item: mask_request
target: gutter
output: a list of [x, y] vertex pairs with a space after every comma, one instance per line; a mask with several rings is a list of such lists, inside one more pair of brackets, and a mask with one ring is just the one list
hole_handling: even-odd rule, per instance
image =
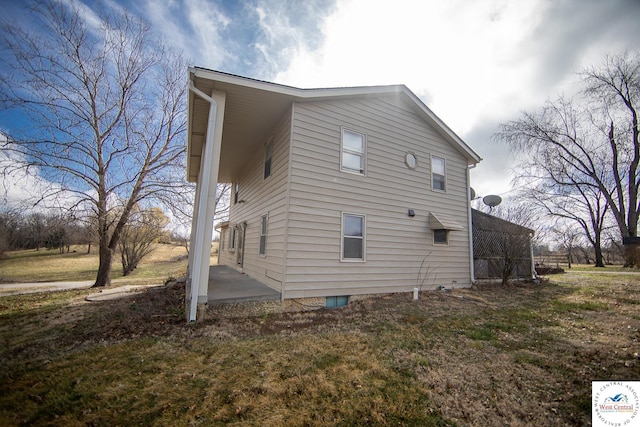
[[476, 167], [476, 163], [468, 166], [466, 171], [467, 183], [467, 190], [468, 216], [469, 238], [469, 254], [470, 270], [471, 282], [472, 286], [476, 282], [475, 277], [474, 261], [473, 242], [473, 227], [472, 222], [471, 201], [470, 170]]

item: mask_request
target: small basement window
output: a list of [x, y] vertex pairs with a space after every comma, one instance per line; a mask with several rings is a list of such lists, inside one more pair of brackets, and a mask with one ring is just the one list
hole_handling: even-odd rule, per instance
[[434, 236], [434, 244], [447, 245], [448, 243], [448, 230], [444, 229], [435, 229], [433, 230]]
[[329, 296], [331, 297], [326, 297], [326, 308], [333, 308], [345, 306], [348, 304], [348, 296]]

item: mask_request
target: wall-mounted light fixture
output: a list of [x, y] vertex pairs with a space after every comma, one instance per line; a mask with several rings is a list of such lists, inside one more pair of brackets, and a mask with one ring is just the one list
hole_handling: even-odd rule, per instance
[[408, 212], [408, 216], [411, 217], [415, 217], [415, 213], [414, 209], [409, 209]]

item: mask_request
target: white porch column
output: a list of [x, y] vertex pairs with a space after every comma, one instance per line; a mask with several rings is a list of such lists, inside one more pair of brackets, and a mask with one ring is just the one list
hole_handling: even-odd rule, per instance
[[190, 278], [187, 285], [188, 317], [189, 321], [196, 321], [198, 304], [206, 304], [208, 300], [208, 287], [212, 238], [217, 184], [220, 156], [222, 133], [226, 96], [225, 92], [213, 91], [210, 97], [191, 85], [190, 90], [210, 103], [209, 118], [196, 189], [196, 196], [192, 226], [190, 258], [189, 262]]

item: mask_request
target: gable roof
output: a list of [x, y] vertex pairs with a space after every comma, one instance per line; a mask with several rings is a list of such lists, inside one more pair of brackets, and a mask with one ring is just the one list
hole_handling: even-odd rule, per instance
[[[419, 98], [404, 85], [394, 85], [330, 88], [303, 89], [249, 78], [198, 67], [189, 67], [189, 82], [206, 94], [211, 94], [213, 90], [224, 91], [226, 95], [221, 157], [226, 159], [220, 166], [218, 181], [227, 183], [233, 176], [233, 172], [244, 163], [246, 153], [253, 149], [252, 145], [261, 140], [295, 101], [313, 101], [370, 97], [393, 94], [405, 97], [411, 101], [414, 111], [432, 125], [441, 136], [452, 144], [467, 160], [468, 165], [476, 164], [481, 160], [480, 156], [476, 153], [422, 102]], [[187, 176], [190, 181], [196, 181], [204, 142], [208, 118], [209, 104], [189, 90], [188, 99], [188, 143]]]

